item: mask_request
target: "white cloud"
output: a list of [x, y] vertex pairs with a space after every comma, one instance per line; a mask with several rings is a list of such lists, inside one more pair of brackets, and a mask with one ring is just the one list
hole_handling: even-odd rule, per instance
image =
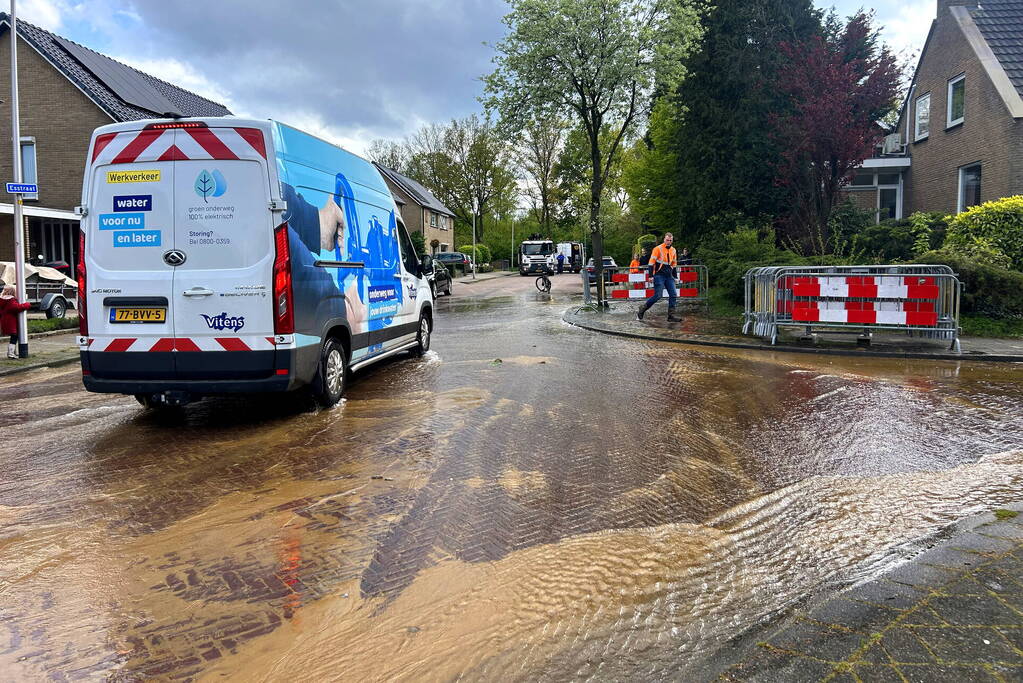
[[68, 5], [60, 0], [23, 0], [16, 5], [17, 17], [50, 31], [58, 31], [63, 24], [63, 19], [68, 12]]
[[882, 34], [885, 41], [896, 53], [905, 58], [918, 55], [925, 41], [936, 11], [934, 0], [910, 0], [898, 3], [895, 9], [878, 13], [878, 21], [884, 26]]

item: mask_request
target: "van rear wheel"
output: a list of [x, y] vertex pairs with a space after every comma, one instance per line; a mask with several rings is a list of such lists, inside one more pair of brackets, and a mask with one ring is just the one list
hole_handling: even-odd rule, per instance
[[346, 383], [348, 368], [347, 355], [343, 346], [335, 339], [329, 339], [324, 343], [321, 355], [320, 365], [314, 392], [316, 400], [325, 407], [330, 407], [336, 404], [342, 397]]

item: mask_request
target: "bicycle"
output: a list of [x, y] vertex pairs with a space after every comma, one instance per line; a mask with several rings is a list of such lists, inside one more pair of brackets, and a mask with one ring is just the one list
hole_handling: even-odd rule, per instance
[[540, 276], [535, 279], [535, 286], [539, 292], [549, 294], [551, 290], [552, 284], [547, 271], [543, 271]]

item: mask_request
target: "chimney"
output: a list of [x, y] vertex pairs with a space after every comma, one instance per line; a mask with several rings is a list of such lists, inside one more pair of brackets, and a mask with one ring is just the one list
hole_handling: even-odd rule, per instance
[[937, 0], [937, 11], [936, 16], [940, 18], [942, 16], [948, 13], [950, 8], [954, 6], [963, 6], [972, 9], [976, 8], [980, 4], [979, 0]]

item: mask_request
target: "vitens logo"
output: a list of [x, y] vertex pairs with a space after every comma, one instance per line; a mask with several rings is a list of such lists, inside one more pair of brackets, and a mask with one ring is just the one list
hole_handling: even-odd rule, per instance
[[226, 193], [227, 189], [227, 182], [225, 177], [219, 170], [215, 169], [211, 173], [205, 169], [200, 172], [195, 181], [194, 186], [196, 194], [201, 197], [208, 203], [210, 197], [219, 197]]
[[244, 316], [233, 317], [224, 312], [215, 316], [209, 316], [204, 314], [200, 314], [210, 329], [221, 331], [227, 329], [237, 332], [243, 328], [245, 323]]

